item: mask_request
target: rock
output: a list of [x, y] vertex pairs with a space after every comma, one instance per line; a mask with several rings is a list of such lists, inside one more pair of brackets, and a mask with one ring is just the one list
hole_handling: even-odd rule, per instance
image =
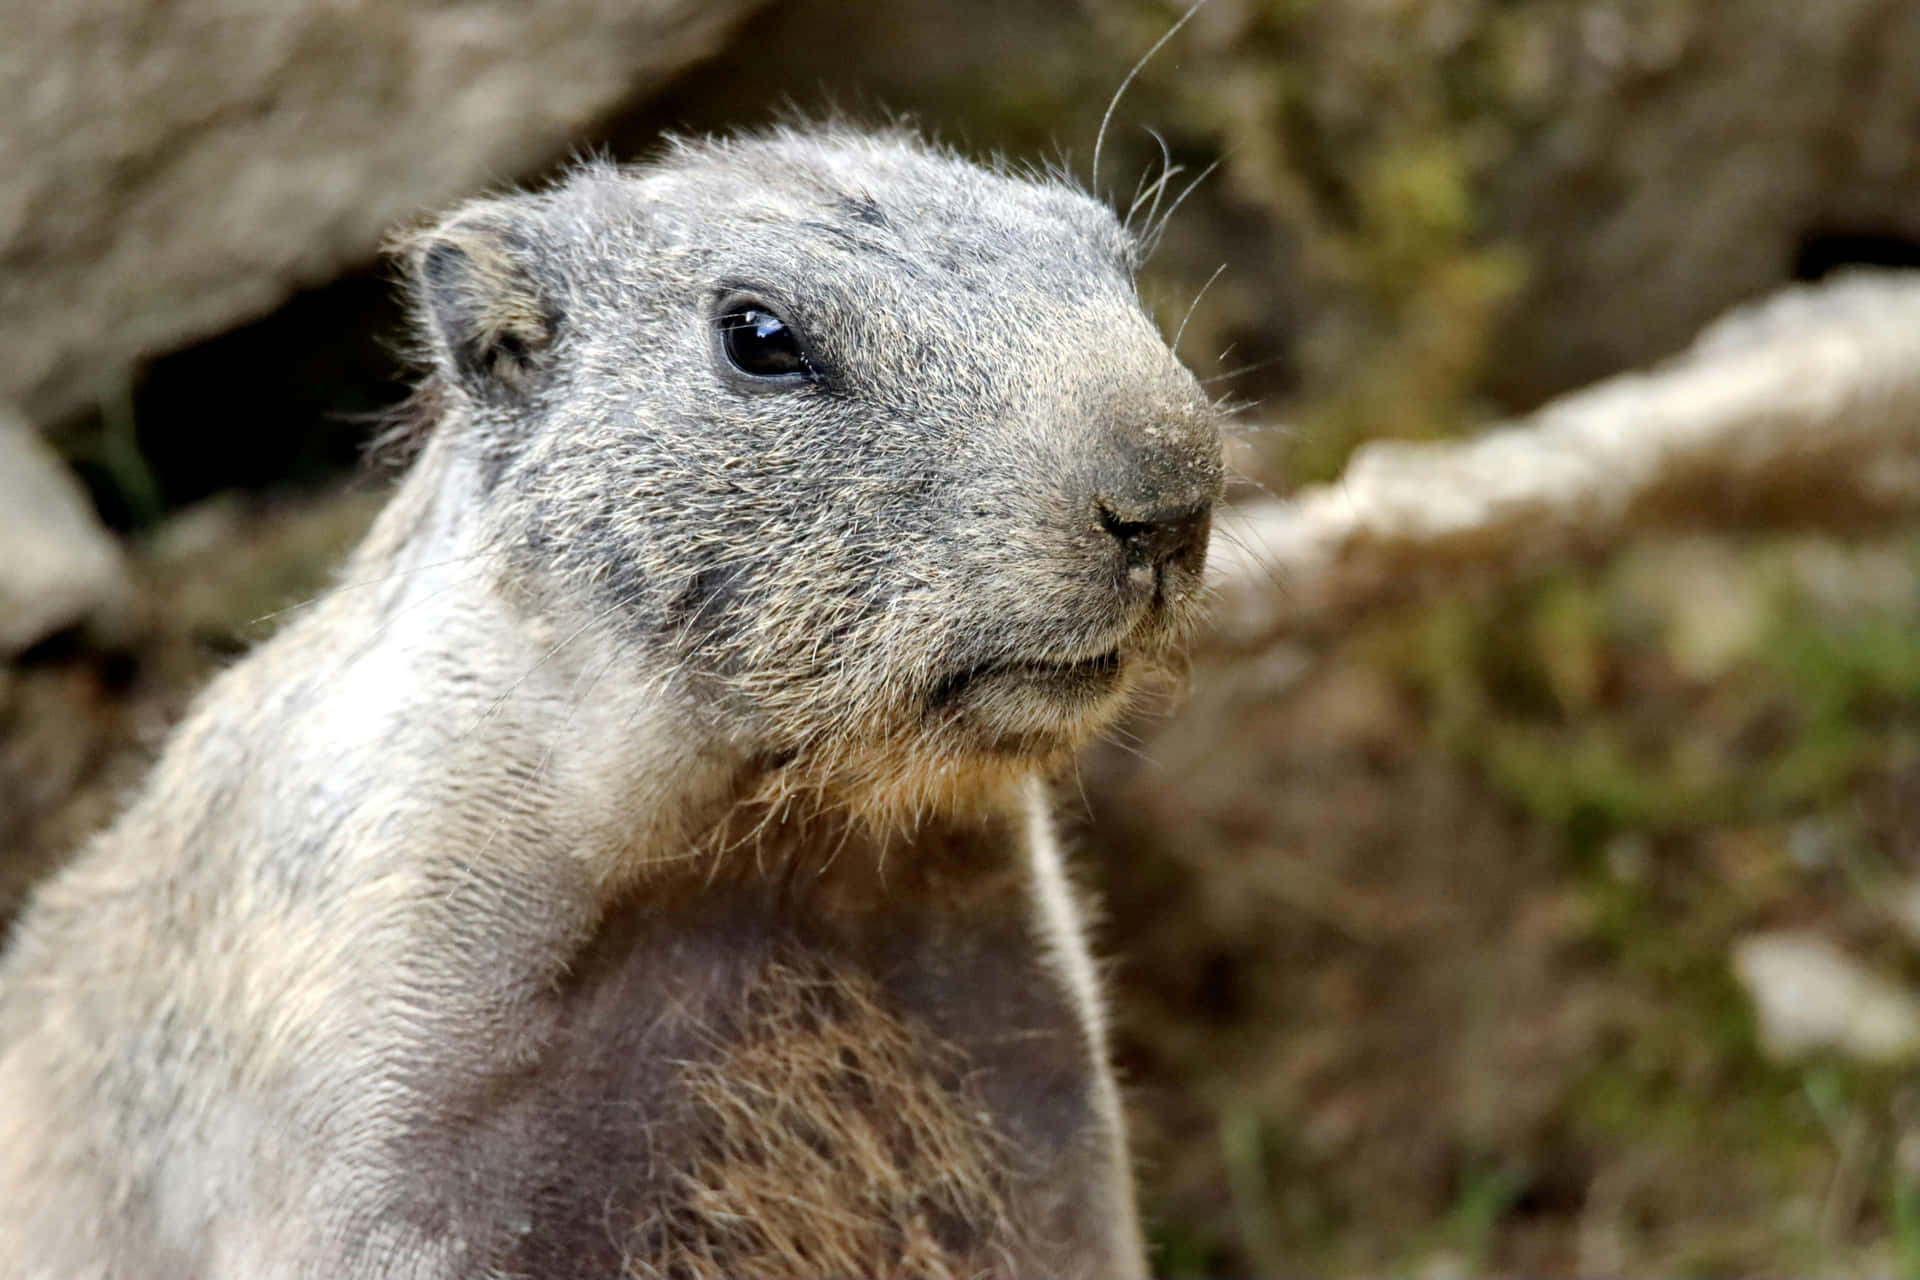
[[1780, 5], [1771, 0], [1686, 0], [1678, 4], [1611, 3], [1576, 6], [1553, 36], [1557, 87], [1540, 93], [1530, 125], [1491, 185], [1491, 221], [1526, 245], [1531, 268], [1526, 288], [1501, 336], [1506, 344], [1495, 380], [1501, 392], [1526, 402], [1660, 355], [1717, 312], [1773, 289], [1795, 271], [1821, 272], [1819, 240], [1841, 261], [1920, 242], [1920, 210], [1910, 196], [1920, 168], [1920, 25], [1910, 0], [1834, 0], [1815, 6]]
[[[1240, 506], [1218, 523], [1207, 567], [1216, 602], [1207, 643], [1251, 648], [1282, 631], [1324, 631], [1373, 607], [1464, 577], [1516, 576], [1560, 556], [1618, 546], [1643, 529], [1750, 527], [1756, 519], [1844, 530], [1911, 521], [1920, 505], [1920, 272], [1860, 272], [1792, 289], [1735, 312], [1707, 330], [1689, 351], [1645, 372], [1623, 374], [1554, 400], [1534, 413], [1458, 441], [1373, 441], [1359, 449], [1339, 482]], [[1756, 644], [1754, 584], [1720, 584], [1718, 600], [1689, 584], [1699, 616], [1688, 624], [1719, 636], [1676, 636], [1688, 670], [1705, 679]], [[1663, 546], [1660, 572], [1674, 579], [1687, 566]], [[1685, 576], [1691, 584], [1714, 573], [1710, 556]]]
[[292, 294], [371, 258], [390, 227], [488, 184], [515, 179], [552, 160], [590, 124], [711, 52], [754, 0], [328, 0], [67, 0], [8, 5], [0, 55], [0, 326], [0, 402], [17, 401], [35, 424], [59, 419], [111, 393], [140, 361], [267, 312]]
[[1890, 894], [1887, 901], [1887, 909], [1893, 921], [1913, 944], [1920, 945], [1920, 880], [1911, 880]]
[[1750, 936], [1735, 946], [1734, 971], [1755, 1004], [1764, 1049], [1776, 1059], [1791, 1060], [1821, 1051], [1834, 1051], [1862, 1061], [1884, 1063], [1908, 1061], [1920, 1055], [1920, 1002], [1888, 981], [1867, 972], [1820, 937], [1801, 932], [1781, 931]]
[[12, 657], [55, 632], [88, 620], [118, 620], [130, 609], [132, 589], [118, 545], [99, 524], [83, 491], [56, 455], [12, 413], [0, 409], [0, 661]]

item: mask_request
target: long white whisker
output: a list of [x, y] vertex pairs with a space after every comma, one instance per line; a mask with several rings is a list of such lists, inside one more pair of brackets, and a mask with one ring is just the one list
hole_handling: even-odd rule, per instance
[[408, 575], [456, 565], [481, 557], [491, 551], [493, 544], [487, 543], [471, 552], [439, 561], [405, 567], [372, 578], [351, 582], [332, 584], [318, 594], [257, 616], [249, 621], [249, 626], [270, 622], [286, 614], [310, 608], [333, 594], [360, 590], [389, 583]]
[[1147, 212], [1146, 226], [1152, 226], [1159, 207], [1162, 195], [1171, 179], [1182, 170], [1173, 164], [1169, 148], [1163, 136], [1149, 127], [1146, 131], [1154, 138], [1160, 149], [1162, 168], [1160, 174], [1150, 187], [1146, 186], [1144, 173], [1134, 201], [1128, 209], [1123, 225], [1131, 233], [1134, 218], [1144, 200], [1152, 200]]
[[1226, 269], [1226, 263], [1222, 262], [1213, 272], [1195, 295], [1174, 335], [1169, 345], [1177, 355], [1179, 346], [1185, 330], [1206, 292]]
[[1115, 92], [1105, 110], [1096, 137], [1089, 179], [1093, 192], [1098, 195], [1100, 160], [1105, 134], [1114, 113], [1125, 92], [1140, 72], [1156, 53], [1168, 43], [1205, 4], [1208, 0], [1195, 0], [1176, 22], [1135, 62]]
[[541, 655], [499, 693], [475, 722], [461, 737], [462, 741], [480, 728], [500, 710], [515, 691], [547, 662], [575, 640], [608, 617], [634, 604], [634, 597], [626, 597], [616, 601], [605, 609], [593, 615]]
[[1156, 253], [1171, 219], [1181, 206], [1206, 179], [1219, 169], [1224, 161], [1223, 157], [1212, 162], [1193, 179], [1170, 204], [1157, 223], [1153, 224], [1147, 235], [1143, 248], [1145, 256], [1150, 258]]

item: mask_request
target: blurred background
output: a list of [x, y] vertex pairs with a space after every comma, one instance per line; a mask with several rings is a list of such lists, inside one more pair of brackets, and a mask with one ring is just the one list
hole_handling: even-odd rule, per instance
[[[585, 152], [644, 159], [663, 130], [718, 131], [831, 110], [869, 121], [904, 115], [969, 153], [1059, 164], [1124, 207], [1159, 181], [1170, 216], [1141, 291], [1198, 375], [1235, 407], [1236, 502], [1288, 518], [1278, 500], [1339, 497], [1354, 451], [1397, 440], [1440, 452], [1500, 421], [1538, 427], [1579, 388], [1672, 359], [1729, 308], [1874, 272], [1893, 291], [1920, 262], [1920, 2], [1883, 0], [1212, 0], [1143, 68], [1112, 116], [1097, 177], [1088, 165], [1112, 93], [1185, 6], [1135, 0], [0, 0], [0, 921], [44, 870], [107, 818], [200, 683], [322, 586], [391, 481], [360, 458], [380, 412], [405, 394], [404, 325], [378, 246], [390, 231], [467, 194], [538, 179]], [[1679, 499], [1629, 504], [1530, 548], [1450, 546], [1436, 571], [1419, 542], [1337, 611], [1281, 568], [1251, 585], [1286, 622], [1201, 639], [1184, 705], [1153, 706], [1086, 760], [1066, 793], [1083, 878], [1099, 892], [1158, 1270], [1168, 1275], [1592, 1273], [1920, 1274], [1920, 545], [1912, 494], [1920, 421], [1889, 410], [1871, 464], [1770, 485], [1701, 457]], [[1874, 404], [1893, 405], [1919, 360], [1874, 372]]]

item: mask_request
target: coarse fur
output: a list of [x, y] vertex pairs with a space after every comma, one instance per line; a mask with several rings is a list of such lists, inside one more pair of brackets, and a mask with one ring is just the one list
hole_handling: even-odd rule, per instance
[[[337, 588], [204, 692], [125, 815], [36, 893], [0, 962], [0, 1278], [718, 1276], [1125, 1277], [1145, 1274], [1094, 972], [1046, 810], [1044, 782], [1169, 658], [1192, 616], [1221, 465], [1213, 408], [1144, 315], [1131, 282], [1137, 246], [1108, 210], [1063, 182], [981, 168], [906, 135], [831, 128], [682, 144], [644, 168], [583, 165], [550, 191], [475, 202], [400, 244], [426, 353], [431, 432]], [[748, 304], [785, 322], [806, 364], [790, 377], [743, 372], [726, 331]]]

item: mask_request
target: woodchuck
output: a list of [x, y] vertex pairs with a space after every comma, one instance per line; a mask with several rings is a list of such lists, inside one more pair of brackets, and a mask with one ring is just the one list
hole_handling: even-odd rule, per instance
[[206, 690], [121, 818], [38, 890], [0, 968], [0, 1277], [214, 1277], [1139, 1277], [1145, 1270], [1095, 971], [1046, 807], [1046, 783], [1172, 655], [1196, 611], [1211, 511], [1223, 479], [1216, 411], [1137, 300], [1137, 241], [1105, 207], [1064, 180], [980, 167], [908, 135], [831, 126], [677, 145], [643, 168], [585, 164], [549, 191], [476, 201], [400, 244], [425, 360], [419, 456], [333, 590]]

